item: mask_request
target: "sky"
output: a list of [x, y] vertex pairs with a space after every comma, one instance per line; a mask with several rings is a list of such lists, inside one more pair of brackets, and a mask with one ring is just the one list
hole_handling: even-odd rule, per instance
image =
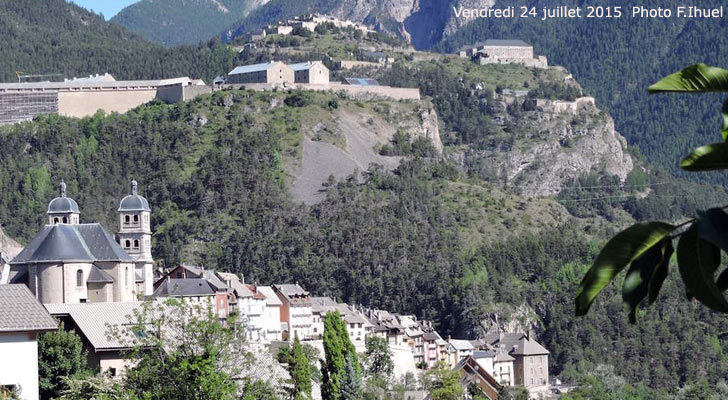
[[116, 15], [119, 11], [125, 7], [140, 0], [70, 0], [74, 3], [78, 5], [92, 10], [97, 13], [101, 12], [107, 20]]

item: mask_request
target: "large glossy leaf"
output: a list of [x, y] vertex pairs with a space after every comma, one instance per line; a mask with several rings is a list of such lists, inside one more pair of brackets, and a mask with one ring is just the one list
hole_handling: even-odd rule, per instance
[[702, 239], [710, 242], [722, 249], [724, 251], [728, 252], [728, 215], [722, 208], [714, 208], [706, 211], [698, 213], [700, 222], [697, 227], [698, 232], [698, 236]]
[[660, 288], [666, 276], [669, 265], [669, 260], [673, 251], [671, 242], [671, 238], [668, 237], [661, 242], [651, 248], [642, 255], [633, 261], [630, 268], [627, 273], [623, 285], [622, 295], [624, 301], [629, 307], [629, 319], [631, 323], [636, 323], [636, 311], [639, 305], [648, 295], [649, 290], [650, 299], [656, 298]]
[[662, 260], [655, 270], [649, 282], [649, 303], [652, 304], [655, 302], [663, 284], [669, 272], [670, 261], [674, 252], [674, 248], [671, 239], [666, 241], [662, 248]]
[[698, 220], [680, 237], [677, 252], [679, 270], [688, 292], [696, 299], [705, 305], [717, 311], [728, 312], [728, 303], [717, 286], [714, 275], [720, 263], [720, 248], [698, 236], [700, 220]]
[[728, 91], [728, 70], [710, 66], [701, 63], [686, 68], [678, 72], [671, 74], [648, 88], [649, 93], [672, 92], [721, 92]]
[[683, 159], [680, 165], [681, 168], [688, 171], [702, 171], [719, 170], [728, 168], [728, 142], [723, 142], [702, 146], [693, 151], [693, 153]]
[[662, 241], [675, 227], [669, 224], [661, 222], [648, 222], [634, 225], [621, 232], [611, 239], [602, 250], [591, 268], [583, 279], [576, 293], [575, 306], [576, 316], [585, 315], [596, 297], [615, 276], [629, 264]]

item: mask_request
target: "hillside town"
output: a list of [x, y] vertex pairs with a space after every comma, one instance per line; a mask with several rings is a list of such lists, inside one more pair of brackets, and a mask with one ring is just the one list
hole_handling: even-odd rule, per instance
[[364, 352], [367, 338], [377, 337], [386, 341], [393, 355], [395, 375], [400, 376], [432, 368], [440, 362], [459, 372], [463, 386], [475, 384], [491, 399], [495, 400], [501, 386], [521, 386], [535, 399], [549, 394], [548, 350], [523, 332], [492, 332], [480, 338], [454, 338], [441, 336], [430, 321], [358, 304], [346, 304], [326, 296], [315, 296], [315, 288], [305, 288], [294, 282], [283, 282], [265, 286], [248, 281], [241, 275], [184, 264], [166, 270], [155, 268], [152, 253], [152, 206], [140, 193], [139, 184], [132, 180], [128, 193], [119, 201], [117, 226], [114, 235], [101, 224], [81, 220], [82, 209], [67, 191], [66, 183], [60, 182], [58, 196], [48, 203], [47, 222], [22, 251], [10, 260], [2, 259], [0, 289], [0, 350], [3, 355], [9, 355], [15, 363], [0, 363], [0, 383], [3, 387], [22, 386], [23, 399], [38, 399], [37, 337], [39, 333], [58, 329], [60, 325], [79, 334], [88, 353], [89, 367], [119, 378], [130, 365], [126, 359], [130, 347], [109, 334], [109, 328], [131, 324], [129, 316], [142, 307], [143, 300], [154, 301], [175, 298], [211, 307], [216, 316], [224, 321], [234, 315], [242, 322], [244, 340], [272, 350], [296, 339], [321, 349], [325, 315], [337, 312], [345, 322], [348, 335], [358, 352]]

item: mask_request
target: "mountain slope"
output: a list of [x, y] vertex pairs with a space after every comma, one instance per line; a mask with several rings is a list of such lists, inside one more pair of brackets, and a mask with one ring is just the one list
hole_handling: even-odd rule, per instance
[[188, 76], [209, 79], [232, 68], [236, 56], [235, 52], [214, 42], [192, 47], [186, 46], [173, 49], [167, 49], [151, 43], [119, 26], [105, 22], [102, 18], [64, 0], [9, 0], [0, 2], [0, 51], [3, 55], [0, 59], [0, 82], [17, 81], [16, 71], [31, 74], [62, 74], [50, 78], [55, 80], [97, 73], [109, 72], [118, 79], [149, 79], [176, 76]]
[[[647, 87], [661, 78], [686, 66], [699, 62], [728, 67], [728, 37], [722, 33], [728, 28], [726, 19], [709, 19], [693, 20], [677, 18], [661, 19], [633, 18], [629, 15], [633, 2], [618, 0], [609, 5], [621, 6], [626, 14], [620, 19], [553, 19], [545, 21], [530, 19], [500, 21], [495, 19], [479, 19], [461, 29], [438, 46], [439, 50], [451, 52], [463, 45], [490, 38], [507, 38], [522, 39], [534, 44], [536, 53], [547, 55], [551, 64], [563, 65], [568, 68], [589, 93], [595, 95], [599, 106], [609, 111], [614, 118], [617, 129], [653, 163], [683, 176], [677, 167], [679, 159], [698, 145], [719, 140], [720, 110], [721, 99], [716, 96], [662, 95], [649, 96], [646, 91]], [[498, 7], [527, 5], [540, 9], [553, 3], [540, 0], [521, 2], [513, 0], [500, 0]], [[692, 179], [697, 178], [726, 181], [722, 177], [690, 174]], [[582, 1], [571, 0], [558, 4], [573, 7], [586, 4]], [[701, 3], [701, 7], [723, 5], [719, 0], [708, 0]], [[682, 3], [671, 0], [659, 4], [673, 9]]]
[[270, 2], [258, 8], [231, 28], [228, 37], [233, 38], [277, 21], [308, 13], [324, 13], [338, 17], [368, 24], [379, 30], [395, 33], [408, 40], [417, 48], [428, 48], [442, 39], [443, 33], [455, 30], [460, 24], [452, 12], [452, 7], [484, 7], [493, 4], [494, 0], [343, 0], [271, 0]]
[[125, 8], [112, 18], [111, 22], [125, 27], [154, 42], [169, 46], [184, 44], [195, 44], [201, 41], [205, 41], [218, 35], [224, 31], [226, 27], [245, 17], [250, 11], [266, 3], [267, 0], [144, 0]]

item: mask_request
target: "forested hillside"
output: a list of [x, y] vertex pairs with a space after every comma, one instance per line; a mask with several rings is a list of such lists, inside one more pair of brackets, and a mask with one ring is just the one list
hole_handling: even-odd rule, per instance
[[125, 8], [112, 18], [110, 22], [121, 25], [151, 41], [168, 46], [172, 46], [184, 44], [195, 44], [201, 41], [205, 41], [220, 35], [225, 29], [244, 17], [253, 9], [267, 1], [263, 0], [172, 0], [160, 1], [144, 0]]
[[[0, 143], [6, 155], [0, 170], [0, 218], [9, 234], [26, 241], [43, 222], [46, 203], [55, 194], [57, 181], [64, 177], [87, 222], [99, 220], [111, 228], [116, 223], [115, 210], [131, 178], [141, 181], [141, 191], [153, 206], [154, 256], [167, 266], [194, 259], [206, 266], [244, 273], [249, 280], [262, 283], [298, 281], [315, 292], [433, 319], [442, 332], [456, 337], [478, 331], [481, 319], [494, 312], [508, 319], [507, 310], [525, 304], [535, 312], [536, 336], [550, 349], [553, 372], [576, 380], [597, 364], [613, 364], [620, 375], [633, 383], [641, 382], [655, 388], [676, 388], [704, 376], [713, 382], [726, 374], [723, 332], [727, 321], [683, 300], [682, 290], [673, 283], [663, 291], [666, 299], [640, 316], [640, 325], [630, 326], [621, 311], [621, 297], [613, 286], [587, 319], [573, 319], [571, 300], [578, 281], [610, 228], [594, 219], [577, 220], [570, 216], [550, 227], [510, 237], [506, 230], [474, 247], [469, 236], [478, 235], [475, 225], [522, 206], [522, 200], [502, 193], [497, 187], [462, 175], [454, 164], [432, 159], [412, 159], [392, 173], [370, 169], [366, 184], [350, 179], [329, 187], [325, 201], [309, 208], [293, 204], [286, 190], [281, 158], [296, 150], [297, 107], [283, 105], [264, 113], [273, 95], [248, 92], [220, 92], [191, 103], [175, 105], [151, 104], [124, 115], [100, 116], [79, 120], [51, 116], [0, 130]], [[511, 221], [514, 231], [537, 215], [522, 216]], [[322, 100], [314, 106], [325, 109], [329, 103]], [[486, 214], [469, 212], [476, 209], [488, 209]]]
[[[480, 19], [461, 29], [436, 48], [445, 51], [453, 51], [463, 45], [490, 38], [521, 39], [534, 44], [536, 53], [548, 56], [550, 64], [562, 65], [568, 68], [589, 93], [595, 95], [599, 106], [608, 110], [615, 120], [618, 130], [653, 163], [678, 174], [678, 160], [699, 144], [713, 142], [720, 127], [720, 99], [715, 96], [648, 96], [645, 88], [661, 78], [686, 66], [700, 62], [726, 67], [728, 63], [728, 37], [723, 34], [728, 26], [725, 19], [634, 19], [629, 15], [633, 2], [618, 0], [608, 4], [612, 6], [622, 6], [625, 14], [621, 19], [594, 20], [590, 19], [549, 20], [521, 19], [510, 20]], [[553, 6], [552, 2], [541, 0], [522, 2], [510, 0], [498, 1], [498, 7], [527, 5], [538, 7]], [[691, 179], [705, 179], [726, 182], [722, 174], [691, 174]], [[662, 7], [674, 7], [685, 4], [671, 0], [660, 3]], [[583, 5], [582, 1], [568, 0], [558, 5], [571, 6]], [[718, 1], [703, 1], [701, 7], [723, 5]]]
[[[248, 283], [299, 282], [314, 293], [434, 320], [441, 334], [462, 337], [482, 333], [483, 327], [514, 320], [526, 327], [551, 351], [551, 374], [610, 391], [603, 399], [676, 399], [680, 387], [713, 387], [728, 374], [728, 320], [684, 299], [684, 287], [669, 277], [657, 304], [640, 312], [638, 325], [628, 325], [618, 287], [609, 286], [588, 317], [575, 319], [572, 300], [578, 283], [607, 237], [631, 222], [655, 218], [676, 220], [710, 204], [726, 204], [726, 191], [677, 179], [649, 159], [660, 159], [657, 144], [645, 156], [631, 150], [636, 168], [622, 181], [596, 169], [571, 180], [556, 197], [521, 197], [519, 187], [487, 174], [488, 151], [506, 152], [524, 144], [522, 132], [539, 125], [543, 115], [519, 101], [505, 107], [495, 96], [504, 89], [529, 89], [532, 97], [569, 100], [580, 94], [578, 85], [556, 84], [564, 73], [505, 66], [480, 67], [460, 60], [415, 61], [400, 53], [391, 69], [360, 71], [393, 85], [421, 87], [439, 117], [445, 157], [434, 157], [431, 151], [412, 151], [413, 144], [399, 137], [384, 151], [407, 156], [392, 173], [374, 165], [338, 182], [321, 182], [326, 198], [311, 207], [299, 204], [290, 197], [286, 162], [300, 156], [305, 116], [319, 115], [332, 119], [336, 109], [387, 107], [333, 93], [221, 91], [176, 106], [152, 102], [122, 115], [99, 115], [81, 120], [52, 116], [0, 129], [0, 192], [0, 222], [5, 233], [25, 244], [45, 221], [45, 210], [61, 178], [68, 183], [68, 194], [78, 202], [84, 222], [99, 221], [113, 231], [117, 222], [115, 209], [133, 177], [152, 207], [154, 257], [163, 267], [187, 262], [244, 274]], [[209, 78], [229, 69], [232, 63], [253, 61], [218, 44], [165, 50], [60, 0], [12, 1], [0, 4], [3, 56], [0, 68], [4, 80], [13, 80], [16, 68], [26, 72], [63, 72], [70, 76], [109, 71], [119, 79], [187, 75]], [[587, 53], [586, 44], [575, 43], [574, 58], [593, 54], [595, 70], [605, 73], [604, 85], [619, 94], [613, 99], [596, 87], [600, 78], [592, 74], [587, 88], [618, 112], [619, 99], [632, 99], [637, 123], [645, 125], [644, 137], [663, 142], [664, 152], [685, 153], [692, 144], [678, 123], [694, 117], [673, 100], [643, 103], [655, 108], [639, 108], [642, 81], [624, 80], [599, 52]], [[568, 132], [608, 122], [608, 116], [596, 111], [562, 118]], [[345, 54], [350, 43], [326, 35], [327, 50]], [[607, 32], [595, 31], [604, 52], [615, 50]], [[658, 45], [645, 26], [631, 33], [648, 36], [646, 52]], [[644, 81], [658, 77], [647, 66], [635, 65]], [[547, 55], [563, 64], [568, 57], [568, 47]], [[558, 151], [575, 152], [580, 147], [565, 139]], [[550, 132], [539, 132], [527, 144], [547, 140]], [[551, 166], [536, 164], [532, 173]], [[677, 160], [666, 155], [662, 165]], [[673, 105], [682, 115], [670, 116]], [[685, 59], [663, 68], [677, 68]], [[524, 35], [537, 28], [523, 26]], [[631, 141], [640, 137], [633, 128]]]
[[0, 51], [3, 55], [0, 59], [0, 82], [17, 82], [16, 71], [28, 74], [62, 74], [45, 79], [61, 79], [107, 72], [119, 79], [145, 79], [187, 76], [209, 80], [222, 73], [229, 71], [235, 63], [236, 53], [213, 40], [196, 46], [186, 46], [169, 49], [151, 43], [119, 26], [105, 22], [102, 17], [62, 0], [9, 0], [0, 2]]

